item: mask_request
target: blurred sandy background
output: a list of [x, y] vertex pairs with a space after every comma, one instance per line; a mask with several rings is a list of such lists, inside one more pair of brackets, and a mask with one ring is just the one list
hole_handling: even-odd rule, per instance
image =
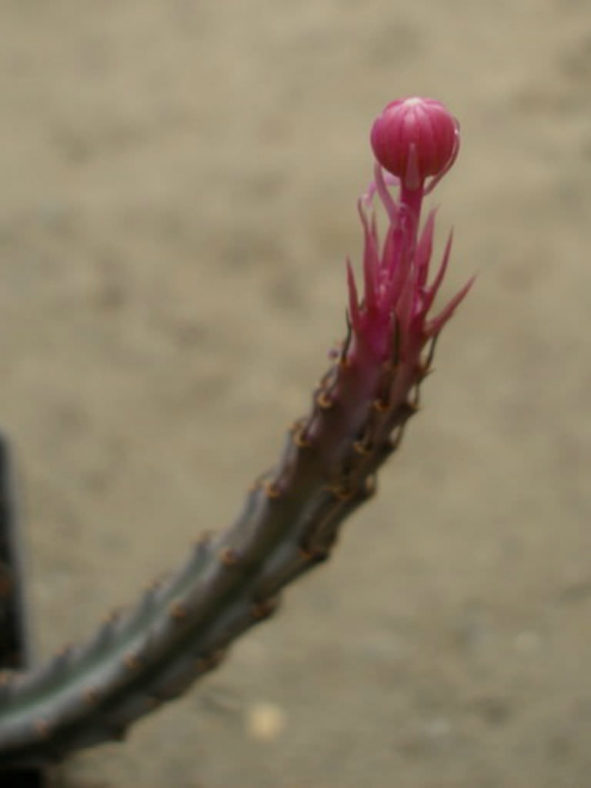
[[589, 335], [591, 328], [591, 7], [583, 0], [414, 1], [372, 0], [100, 0], [4, 0], [0, 8], [0, 253], [0, 421], [14, 441], [24, 490], [32, 565], [31, 590], [40, 655], [89, 633], [108, 608], [131, 601], [149, 578], [176, 564], [201, 530], [220, 527], [232, 518], [253, 475], [273, 463], [286, 425], [306, 409], [311, 388], [344, 324], [344, 257], [360, 253], [355, 201], [371, 176], [368, 125], [387, 100], [418, 93], [443, 99], [461, 120], [464, 142], [458, 163], [438, 191], [440, 239], [453, 223], [457, 235], [447, 293], [479, 271], [477, 286], [438, 346], [437, 372], [423, 387], [425, 409], [409, 428], [403, 451], [381, 475], [381, 495], [348, 524], [332, 562], [286, 593], [282, 614], [238, 643], [226, 665], [177, 703], [137, 726], [126, 745], [110, 745], [72, 759], [60, 779], [67, 788], [318, 788], [591, 786], [591, 496], [588, 483], [591, 443]]

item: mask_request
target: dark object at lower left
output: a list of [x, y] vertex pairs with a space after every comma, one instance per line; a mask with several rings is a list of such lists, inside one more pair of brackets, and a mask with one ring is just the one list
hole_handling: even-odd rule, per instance
[[[31, 647], [28, 622], [24, 582], [25, 578], [22, 536], [20, 532], [17, 508], [15, 498], [16, 494], [8, 443], [5, 437], [0, 434], [0, 670], [27, 669], [31, 662]], [[0, 772], [0, 785], [4, 788], [47, 788], [49, 784], [45, 770], [37, 767], [29, 768], [13, 768]]]

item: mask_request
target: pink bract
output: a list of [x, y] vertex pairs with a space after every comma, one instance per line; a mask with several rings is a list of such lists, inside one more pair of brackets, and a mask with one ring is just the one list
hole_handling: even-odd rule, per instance
[[[393, 358], [411, 365], [420, 363], [420, 354], [426, 342], [436, 336], [469, 290], [473, 280], [469, 281], [435, 317], [428, 315], [445, 275], [451, 250], [451, 232], [435, 275], [429, 279], [436, 213], [431, 210], [420, 232], [420, 217], [423, 196], [432, 189], [454, 162], [459, 148], [459, 127], [457, 122], [441, 103], [430, 99], [413, 98], [391, 102], [375, 122], [372, 131], [372, 145], [376, 154], [375, 179], [365, 196], [358, 201], [364, 235], [363, 274], [364, 292], [360, 300], [352, 268], [348, 262], [349, 314], [353, 336], [349, 359], [363, 363], [370, 357], [384, 361]], [[376, 191], [385, 210], [389, 223], [383, 243], [380, 242], [375, 215], [369, 212]], [[425, 185], [427, 175], [432, 177], [431, 184]], [[393, 185], [398, 191], [398, 196], [390, 192]], [[384, 175], [382, 167], [388, 170], [391, 175]]]

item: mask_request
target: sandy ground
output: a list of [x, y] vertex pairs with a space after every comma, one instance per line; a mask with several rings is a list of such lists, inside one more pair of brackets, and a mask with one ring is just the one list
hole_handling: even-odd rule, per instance
[[446, 102], [462, 122], [463, 152], [438, 194], [440, 239], [453, 223], [456, 237], [448, 294], [478, 271], [477, 286], [440, 343], [435, 374], [424, 387], [424, 410], [410, 426], [404, 450], [381, 475], [381, 494], [348, 524], [331, 564], [288, 591], [280, 616], [242, 639], [225, 665], [181, 700], [136, 727], [125, 744], [105, 746], [70, 760], [60, 779], [67, 788], [205, 788], [568, 787], [591, 786], [591, 499], [588, 482], [591, 442], [589, 338], [591, 326], [591, 8], [582, 0], [429, 1], [353, 0], [101, 0], [4, 0], [0, 8], [0, 252], [0, 421], [15, 443], [26, 505], [31, 563], [30, 587], [40, 656], [89, 633], [109, 608], [132, 601], [149, 578], [175, 565], [200, 532], [230, 522], [253, 475], [272, 464], [287, 424], [306, 409], [310, 389], [325, 366], [326, 351], [344, 330], [344, 256], [358, 256], [361, 241], [354, 202], [372, 174], [367, 138], [370, 121], [387, 101], [404, 94], [432, 95]]

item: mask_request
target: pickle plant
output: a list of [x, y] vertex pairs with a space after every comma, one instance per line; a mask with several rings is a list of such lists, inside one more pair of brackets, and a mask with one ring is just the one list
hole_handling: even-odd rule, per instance
[[[219, 664], [232, 640], [274, 612], [282, 587], [327, 558], [343, 520], [374, 494], [376, 471], [398, 446], [407, 421], [417, 410], [420, 384], [430, 370], [435, 340], [471, 286], [471, 280], [435, 315], [429, 314], [446, 272], [451, 250], [451, 233], [436, 272], [430, 273], [435, 215], [431, 210], [421, 227], [422, 202], [454, 163], [459, 149], [459, 123], [438, 100], [410, 97], [388, 104], [372, 125], [371, 143], [375, 157], [374, 179], [358, 204], [364, 238], [361, 285], [357, 283], [351, 264], [347, 264], [348, 299], [346, 340], [332, 354], [332, 364], [314, 392], [309, 413], [293, 424], [276, 465], [255, 482], [236, 521], [225, 531], [201, 539], [185, 564], [164, 583], [154, 585], [129, 612], [109, 618], [87, 642], [68, 648], [42, 665], [25, 672], [5, 671], [0, 677], [0, 769], [58, 761], [74, 750], [122, 737], [132, 722], [184, 692], [200, 676]], [[372, 205], [377, 195], [385, 211], [387, 226], [382, 242]]]

